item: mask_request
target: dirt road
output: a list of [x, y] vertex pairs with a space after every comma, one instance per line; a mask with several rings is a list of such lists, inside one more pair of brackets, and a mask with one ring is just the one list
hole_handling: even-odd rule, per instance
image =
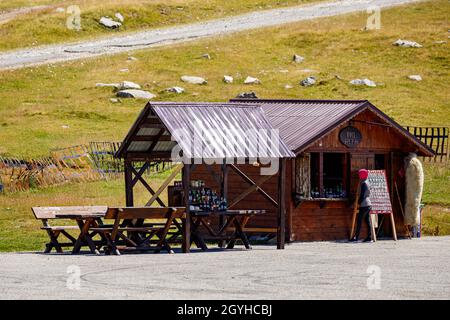
[[373, 6], [383, 8], [420, 1], [421, 0], [339, 0], [341, 1], [325, 2], [311, 5], [261, 11], [220, 19], [191, 24], [138, 32], [76, 43], [53, 45], [12, 51], [0, 54], [0, 70], [4, 69], [19, 68], [27, 66], [66, 61], [135, 50], [160, 46], [230, 33], [317, 18], [338, 15], [360, 11], [364, 11]]

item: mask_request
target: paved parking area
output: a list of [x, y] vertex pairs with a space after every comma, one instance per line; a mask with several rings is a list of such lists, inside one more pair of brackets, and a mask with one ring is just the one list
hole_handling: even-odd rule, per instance
[[12, 253], [0, 254], [0, 299], [296, 299], [450, 299], [450, 237], [428, 237], [420, 239], [393, 241], [387, 240], [374, 243], [340, 243], [330, 242], [296, 243], [287, 246], [286, 250], [280, 252], [271, 246], [256, 246], [250, 251], [239, 249], [228, 251], [215, 250], [207, 252], [195, 252], [188, 254], [131, 254], [119, 256], [64, 255], [33, 253]]

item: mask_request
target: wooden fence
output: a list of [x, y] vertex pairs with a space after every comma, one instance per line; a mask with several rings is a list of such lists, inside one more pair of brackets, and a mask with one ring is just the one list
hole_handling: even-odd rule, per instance
[[[123, 159], [117, 159], [113, 156], [120, 146], [119, 142], [92, 142], [86, 145], [81, 145], [58, 149], [51, 150], [49, 157], [36, 159], [6, 158], [0, 156], [0, 192], [14, 192], [27, 190], [31, 188], [39, 188], [71, 182], [84, 182], [113, 179], [121, 177], [124, 170]], [[172, 163], [152, 163], [144, 174], [153, 174], [167, 170], [172, 167]]]
[[432, 149], [433, 149], [435, 153], [435, 157], [431, 158], [427, 158], [431, 161], [447, 162], [449, 158], [449, 134], [450, 130], [449, 127], [423, 127], [407, 126], [406, 129], [412, 134]]

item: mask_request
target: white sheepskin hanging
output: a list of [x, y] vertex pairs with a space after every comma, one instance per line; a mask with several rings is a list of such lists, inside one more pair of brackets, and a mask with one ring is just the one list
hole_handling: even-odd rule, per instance
[[410, 153], [405, 159], [406, 194], [405, 209], [405, 224], [412, 226], [418, 226], [420, 222], [419, 211], [419, 207], [421, 202], [424, 182], [424, 176], [423, 167], [421, 161], [417, 157], [416, 153]]

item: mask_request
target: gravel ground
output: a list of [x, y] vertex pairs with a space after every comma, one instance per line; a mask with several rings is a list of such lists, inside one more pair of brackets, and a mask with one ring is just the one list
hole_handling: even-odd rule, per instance
[[[277, 250], [271, 246], [255, 246], [253, 250], [247, 251], [239, 248], [230, 251], [214, 250], [207, 252], [195, 251], [189, 254], [125, 254], [121, 256], [64, 255], [33, 253], [9, 253], [0, 255], [0, 299], [381, 299], [450, 299], [450, 237], [426, 237], [421, 239], [393, 241], [387, 240], [372, 243], [320, 242], [291, 244], [284, 250]], [[75, 274], [67, 272], [78, 268], [81, 275], [78, 288]], [[372, 285], [369, 290], [368, 283]]]
[[27, 66], [73, 60], [108, 54], [114, 54], [133, 50], [160, 46], [214, 36], [251, 29], [277, 25], [322, 17], [331, 16], [366, 10], [375, 5], [381, 8], [421, 1], [419, 0], [339, 0], [337, 1], [320, 3], [311, 5], [261, 11], [238, 16], [198, 23], [140, 32], [69, 44], [62, 44], [12, 51], [0, 54], [0, 70], [18, 68]]

